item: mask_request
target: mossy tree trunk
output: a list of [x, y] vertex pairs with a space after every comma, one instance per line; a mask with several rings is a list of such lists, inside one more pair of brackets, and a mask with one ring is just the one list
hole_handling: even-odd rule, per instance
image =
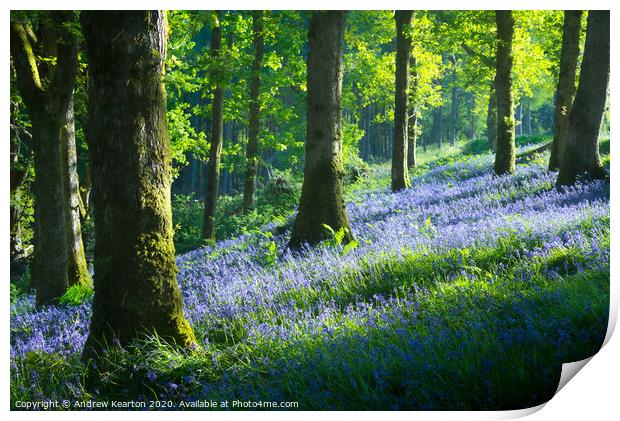
[[263, 15], [262, 11], [252, 11], [253, 27], [253, 42], [255, 54], [252, 69], [252, 76], [250, 88], [249, 115], [249, 135], [246, 152], [246, 161], [243, 198], [243, 207], [244, 211], [250, 210], [253, 206], [258, 166], [258, 155], [260, 124], [260, 109], [259, 94], [261, 83], [261, 73], [264, 50]]
[[353, 239], [343, 197], [343, 181], [344, 171], [342, 158], [341, 102], [343, 71], [343, 58], [345, 15], [344, 11], [315, 12], [312, 18], [308, 34], [307, 83], [307, 133], [305, 149], [304, 179], [298, 212], [293, 228], [288, 247], [294, 249], [302, 247], [304, 243], [315, 244], [329, 237], [329, 231], [322, 225], [327, 224], [335, 231], [344, 230], [344, 244]]
[[212, 30], [211, 49], [211, 57], [214, 62], [214, 71], [211, 76], [215, 83], [215, 87], [213, 92], [211, 134], [209, 154], [205, 183], [206, 188], [202, 236], [204, 239], [215, 240], [215, 215], [217, 204], [220, 173], [220, 167], [221, 153], [223, 141], [223, 118], [224, 96], [223, 77], [221, 73], [221, 51], [222, 33], [219, 21], [221, 12], [217, 11], [217, 16], [216, 23]]
[[411, 27], [413, 11], [397, 10], [395, 14], [396, 28], [396, 64], [395, 87], [394, 131], [392, 153], [391, 178], [391, 185], [392, 191], [396, 191], [411, 187], [411, 183], [409, 179], [407, 160], [408, 156], [408, 117], [409, 99], [410, 59], [412, 44]]
[[565, 10], [564, 17], [562, 43], [559, 71], [559, 76], [555, 99], [554, 122], [554, 135], [549, 164], [549, 170], [554, 171], [559, 170], [561, 158], [566, 140], [568, 125], [568, 120], [574, 97], [576, 90], [576, 72], [578, 61], [582, 11], [578, 10]]
[[89, 148], [92, 178], [92, 203], [94, 214], [96, 243], [94, 261], [95, 272], [93, 313], [90, 330], [83, 354], [85, 361], [94, 357], [104, 344], [127, 344], [137, 337], [155, 332], [163, 339], [173, 341], [180, 346], [193, 346], [195, 339], [191, 328], [184, 317], [181, 296], [176, 279], [177, 272], [171, 215], [171, 152], [168, 138], [163, 77], [167, 30], [165, 14], [159, 11], [83, 11], [81, 17], [89, 66], [88, 103]]
[[591, 178], [600, 179], [609, 177], [601, 162], [599, 154], [599, 134], [608, 93], [610, 62], [610, 11], [589, 11], [583, 59], [580, 70], [579, 83], [571, 111], [569, 117], [565, 151], [562, 158], [557, 182], [557, 186], [574, 184], [578, 175], [584, 175]]
[[496, 89], [497, 111], [497, 144], [494, 168], [495, 173], [499, 175], [513, 173], [515, 169], [515, 126], [512, 84], [512, 67], [513, 63], [512, 42], [514, 27], [514, 20], [511, 10], [496, 10], [496, 19], [498, 43], [496, 57]]
[[65, 227], [65, 214], [66, 210], [64, 198], [62, 153], [61, 146], [61, 132], [66, 125], [66, 119], [72, 96], [77, 68], [77, 40], [70, 27], [76, 20], [75, 14], [70, 11], [50, 12], [49, 22], [53, 25], [44, 29], [53, 32], [53, 37], [45, 37], [49, 40], [53, 38], [53, 48], [56, 54], [56, 59], [52, 69], [46, 69], [48, 83], [43, 83], [35, 58], [34, 50], [25, 24], [17, 20], [11, 20], [11, 54], [15, 69], [17, 86], [27, 108], [32, 125], [33, 154], [35, 173], [34, 189], [35, 199], [34, 257], [31, 284], [36, 288], [36, 300], [38, 305], [51, 303], [64, 294], [68, 286], [67, 265], [67, 235]]
[[61, 129], [60, 135], [61, 139], [61, 150], [63, 169], [63, 187], [65, 206], [65, 224], [67, 239], [67, 262], [68, 284], [72, 285], [76, 284], [89, 285], [91, 281], [87, 265], [84, 247], [82, 239], [79, 183], [77, 169], [77, 156], [75, 136], [73, 98], [66, 110], [65, 124]]

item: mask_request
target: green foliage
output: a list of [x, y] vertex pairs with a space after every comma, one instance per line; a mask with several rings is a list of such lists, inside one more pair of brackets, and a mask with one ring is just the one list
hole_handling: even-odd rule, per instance
[[93, 296], [94, 292], [92, 285], [87, 285], [77, 284], [70, 287], [63, 295], [59, 300], [59, 304], [64, 305], [79, 305], [89, 300]]

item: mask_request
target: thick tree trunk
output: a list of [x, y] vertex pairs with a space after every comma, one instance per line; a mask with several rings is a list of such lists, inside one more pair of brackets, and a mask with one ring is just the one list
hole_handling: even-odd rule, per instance
[[173, 341], [179, 346], [195, 346], [194, 334], [183, 314], [182, 299], [176, 280], [176, 267], [170, 202], [172, 173], [170, 144], [168, 139], [163, 76], [167, 30], [165, 13], [157, 11], [83, 11], [81, 15], [89, 67], [88, 99], [90, 138], [89, 152], [93, 179], [93, 202], [96, 241], [93, 315], [89, 335], [82, 355], [85, 360], [96, 357], [96, 353], [105, 343], [126, 345], [136, 338], [156, 332], [163, 339]]
[[307, 85], [307, 135], [305, 149], [304, 179], [298, 213], [293, 228], [288, 247], [293, 249], [302, 247], [304, 243], [315, 244], [329, 237], [329, 233], [324, 224], [336, 231], [341, 229], [345, 231], [344, 244], [353, 239], [344, 203], [343, 190], [342, 134], [340, 120], [343, 68], [343, 59], [345, 11], [315, 12], [312, 18], [308, 35]]
[[63, 174], [63, 186], [65, 213], [65, 226], [67, 238], [67, 259], [68, 286], [77, 284], [88, 285], [91, 281], [87, 265], [82, 238], [81, 225], [79, 185], [77, 169], [77, 155], [75, 138], [73, 100], [72, 99], [66, 112], [65, 123], [61, 130], [60, 138], [61, 142], [61, 154]]
[[592, 178], [599, 179], [609, 177], [600, 160], [598, 139], [608, 91], [610, 62], [610, 11], [589, 11], [583, 60], [581, 65], [579, 83], [571, 111], [569, 117], [565, 151], [562, 159], [557, 182], [558, 186], [574, 184], [578, 175], [585, 175]]
[[487, 136], [489, 148], [495, 152], [497, 148], [497, 98], [495, 86], [496, 84], [496, 78], [494, 78], [491, 86], [487, 111], [486, 125], [487, 127]]
[[249, 137], [246, 152], [246, 167], [244, 184], [243, 203], [244, 212], [250, 210], [253, 206], [258, 165], [258, 146], [260, 127], [260, 109], [259, 94], [261, 82], [261, 73], [264, 48], [263, 19], [263, 11], [252, 11], [253, 23], [253, 41], [255, 53], [252, 70], [252, 77], [250, 89], [249, 122]]
[[555, 98], [554, 123], [554, 138], [552, 146], [549, 164], [549, 171], [555, 171], [559, 170], [562, 154], [565, 146], [567, 134], [569, 116], [576, 90], [576, 72], [579, 55], [579, 48], [582, 10], [575, 11], [567, 10], [564, 14], [563, 34], [558, 83]]
[[396, 63], [395, 86], [394, 131], [392, 150], [391, 181], [392, 192], [411, 187], [411, 183], [409, 179], [407, 160], [408, 156], [408, 133], [409, 83], [410, 74], [409, 73], [410, 57], [412, 45], [411, 30], [411, 26], [413, 11], [406, 11], [398, 10], [395, 13], [396, 27]]
[[33, 123], [34, 163], [36, 177], [34, 182], [36, 217], [35, 223], [37, 227], [34, 241], [35, 255], [33, 272], [36, 276], [31, 280], [36, 290], [37, 305], [42, 305], [51, 303], [64, 294], [68, 286], [68, 269], [67, 240], [65, 220], [65, 207], [61, 152], [60, 125], [48, 115], [41, 115], [36, 117], [30, 116]]
[[512, 49], [512, 41], [514, 29], [514, 19], [510, 10], [496, 10], [496, 16], [498, 43], [496, 62], [496, 87], [497, 109], [497, 147], [494, 168], [496, 175], [513, 173], [515, 169], [515, 125], [513, 108], [512, 79], [512, 66], [513, 62]]
[[456, 142], [457, 128], [458, 111], [458, 107], [459, 95], [458, 88], [453, 87], [451, 91], [451, 102], [450, 125], [449, 129], [450, 131], [450, 142], [451, 146], [454, 146]]
[[46, 70], [50, 82], [46, 89], [42, 86], [32, 46], [24, 25], [16, 20], [11, 22], [11, 54], [15, 68], [17, 85], [28, 111], [32, 125], [33, 151], [35, 174], [34, 190], [35, 194], [35, 212], [34, 243], [35, 251], [30, 283], [35, 286], [38, 306], [53, 302], [65, 292], [68, 286], [67, 269], [67, 237], [65, 227], [65, 210], [61, 150], [61, 131], [71, 99], [77, 68], [77, 41], [69, 26], [75, 21], [75, 13], [68, 11], [50, 12], [50, 21], [53, 26], [45, 27], [55, 35], [46, 37], [47, 47], [55, 50], [56, 58], [54, 65]]
[[[216, 81], [212, 106], [211, 139], [205, 184], [206, 188], [202, 237], [209, 240], [215, 240], [215, 214], [217, 205], [220, 170], [221, 151], [223, 140], [223, 121], [224, 89], [222, 81]], [[221, 27], [218, 23], [213, 29], [211, 44], [211, 55], [214, 60], [221, 56], [221, 44], [222, 36]], [[213, 76], [217, 78], [218, 74]]]

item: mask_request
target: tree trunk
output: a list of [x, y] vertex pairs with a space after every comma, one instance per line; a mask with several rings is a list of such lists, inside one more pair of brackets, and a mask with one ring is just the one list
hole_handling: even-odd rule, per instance
[[526, 102], [525, 117], [525, 133], [529, 136], [533, 135], [532, 134], [532, 129], [531, 120], [532, 122], [531, 113], [531, 98], [527, 98]]
[[407, 160], [408, 156], [408, 134], [409, 84], [409, 80], [410, 76], [409, 71], [411, 48], [412, 48], [411, 27], [413, 11], [396, 10], [395, 14], [396, 28], [396, 63], [395, 86], [394, 131], [392, 150], [391, 183], [392, 192], [411, 187], [411, 183], [409, 179]]
[[514, 27], [514, 19], [510, 10], [496, 10], [496, 18], [498, 42], [496, 64], [497, 131], [497, 147], [494, 168], [496, 175], [513, 173], [515, 169], [515, 125], [513, 108], [512, 79], [512, 66], [513, 62], [512, 49], [512, 42]]
[[438, 148], [442, 148], [443, 132], [443, 106], [441, 105], [435, 109], [434, 122], [433, 126], [435, 135], [435, 139]]
[[522, 123], [523, 117], [522, 101], [518, 103], [516, 111], [515, 126], [516, 134], [520, 136], [523, 134], [523, 129], [522, 131], [523, 125]]
[[172, 173], [171, 154], [166, 121], [165, 89], [162, 82], [166, 52], [167, 23], [163, 11], [82, 11], [81, 16], [89, 67], [88, 100], [90, 139], [89, 149], [93, 184], [93, 203], [96, 242], [94, 263], [95, 269], [93, 313], [89, 335], [83, 353], [83, 360], [93, 359], [104, 344], [130, 344], [133, 339], [156, 332], [158, 336], [179, 346], [195, 346], [194, 333], [183, 315], [182, 298], [176, 279], [176, 267], [170, 202]]
[[471, 141], [472, 140], [474, 139], [476, 134], [475, 121], [475, 113], [474, 113], [476, 98], [475, 93], [471, 92], [473, 93], [470, 93], [470, 100], [469, 119], [470, 119], [469, 126], [469, 130], [468, 137]]
[[[224, 89], [222, 81], [216, 80], [216, 86], [214, 90], [214, 94], [212, 106], [211, 141], [207, 166], [207, 172], [205, 182], [206, 190], [205, 195], [204, 218], [202, 235], [203, 239], [215, 240], [215, 213], [217, 204], [220, 167], [221, 152], [223, 140], [223, 121]], [[211, 44], [211, 56], [215, 61], [221, 56], [221, 42], [222, 38], [221, 27], [218, 23], [213, 29]], [[218, 10], [218, 21], [220, 18], [220, 13]], [[217, 79], [217, 73], [212, 76]]]
[[557, 182], [558, 186], [574, 184], [578, 175], [584, 174], [589, 177], [599, 179], [609, 177], [600, 160], [598, 142], [599, 134], [608, 91], [610, 62], [610, 11], [589, 11], [583, 60], [581, 65], [579, 83], [571, 111], [569, 117], [565, 152], [562, 159]]
[[253, 23], [253, 41], [255, 53], [252, 71], [252, 76], [250, 89], [249, 114], [249, 138], [246, 151], [246, 166], [243, 199], [243, 207], [244, 211], [250, 210], [253, 206], [256, 182], [256, 177], [258, 165], [258, 147], [260, 128], [260, 109], [259, 94], [261, 82], [261, 73], [264, 48], [263, 19], [263, 11], [252, 11]]
[[418, 113], [416, 109], [414, 109], [408, 123], [408, 154], [407, 163], [409, 168], [414, 168], [417, 164], [417, 155], [416, 151], [417, 145], [417, 127]]
[[61, 129], [64, 125], [74, 86], [77, 69], [77, 39], [68, 27], [75, 22], [75, 13], [68, 11], [50, 12], [52, 26], [45, 28], [54, 32], [54, 37], [46, 37], [47, 41], [54, 38], [56, 55], [55, 64], [46, 71], [50, 81], [49, 86], [43, 87], [26, 27], [17, 20], [11, 21], [11, 54], [15, 68], [17, 85], [28, 111], [32, 125], [33, 154], [35, 173], [34, 189], [35, 195], [34, 258], [31, 276], [31, 284], [36, 288], [36, 300], [38, 305], [51, 303], [64, 294], [68, 286], [67, 269], [67, 237], [65, 227], [65, 210], [61, 150]]
[[497, 98], [495, 86], [496, 84], [496, 78], [494, 78], [491, 86], [488, 105], [486, 122], [487, 128], [487, 136], [489, 148], [495, 152], [497, 148]]
[[288, 247], [294, 249], [302, 247], [304, 243], [315, 244], [329, 237], [329, 233], [324, 224], [336, 231], [344, 229], [344, 243], [350, 242], [353, 238], [345, 208], [343, 194], [342, 134], [340, 120], [343, 68], [343, 59], [345, 12], [341, 11], [315, 12], [312, 18], [308, 35], [307, 83], [307, 135], [305, 149], [304, 179], [298, 212], [293, 228]]
[[579, 55], [579, 48], [582, 10], [575, 11], [567, 10], [564, 14], [563, 34], [558, 83], [556, 90], [555, 100], [554, 121], [554, 136], [549, 163], [549, 171], [559, 171], [563, 151], [566, 143], [569, 116], [576, 91], [576, 72]]
[[451, 103], [450, 126], [450, 142], [451, 146], [454, 146], [456, 142], [457, 127], [458, 111], [458, 105], [459, 95], [458, 88], [453, 87], [451, 91]]
[[81, 223], [79, 185], [77, 169], [77, 155], [75, 138], [74, 119], [73, 100], [72, 98], [66, 113], [65, 124], [61, 129], [60, 135], [63, 176], [63, 186], [65, 213], [65, 226], [67, 238], [67, 269], [69, 286], [77, 284], [89, 285], [91, 281], [87, 265], [82, 238]]

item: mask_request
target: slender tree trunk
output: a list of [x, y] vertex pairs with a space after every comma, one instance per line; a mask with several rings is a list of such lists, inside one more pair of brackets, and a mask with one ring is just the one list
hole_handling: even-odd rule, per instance
[[42, 86], [33, 50], [25, 25], [16, 20], [11, 20], [11, 54], [15, 68], [18, 89], [26, 105], [32, 125], [33, 151], [35, 174], [34, 190], [35, 197], [34, 258], [30, 283], [35, 286], [37, 305], [52, 303], [65, 292], [68, 286], [67, 269], [67, 236], [65, 228], [65, 210], [61, 150], [61, 129], [64, 125], [67, 111], [70, 103], [77, 70], [77, 39], [68, 27], [75, 22], [75, 13], [68, 11], [58, 11], [49, 13], [53, 27], [45, 27], [55, 35], [45, 37], [49, 44], [54, 39], [56, 56], [55, 63], [46, 71], [50, 82], [46, 88]]
[[417, 164], [417, 155], [416, 151], [417, 145], [417, 127], [418, 113], [416, 109], [414, 108], [408, 124], [408, 154], [407, 163], [409, 168], [414, 168]]
[[293, 228], [288, 247], [293, 249], [302, 247], [304, 243], [315, 244], [330, 236], [324, 224], [336, 231], [344, 229], [344, 244], [353, 239], [344, 203], [343, 190], [342, 134], [340, 120], [343, 68], [343, 59], [345, 12], [341, 11], [315, 12], [312, 18], [308, 35], [307, 83], [307, 135], [305, 149], [304, 179], [298, 212]]
[[449, 128], [450, 132], [450, 142], [451, 146], [454, 146], [456, 142], [457, 129], [458, 109], [459, 93], [457, 88], [453, 87], [451, 91], [451, 103], [450, 126]]
[[97, 353], [104, 344], [130, 344], [133, 339], [156, 332], [158, 336], [182, 346], [194, 347], [195, 339], [191, 327], [184, 317], [181, 294], [176, 279], [176, 267], [170, 202], [172, 173], [171, 152], [166, 123], [165, 89], [162, 81], [166, 54], [167, 22], [163, 11], [82, 11], [81, 16], [89, 68], [88, 99], [90, 138], [89, 152], [93, 179], [93, 202], [96, 241], [93, 315], [88, 338], [83, 353], [83, 360], [97, 358]]
[[396, 63], [395, 88], [394, 133], [392, 150], [391, 183], [392, 192], [411, 187], [411, 183], [409, 179], [407, 160], [408, 156], [408, 134], [409, 84], [410, 73], [409, 71], [411, 48], [412, 48], [411, 27], [413, 11], [396, 10], [395, 14], [396, 26]]
[[607, 178], [608, 175], [600, 160], [598, 139], [607, 97], [609, 81], [610, 57], [610, 11], [589, 11], [583, 60], [581, 65], [579, 83], [571, 111], [569, 117], [565, 151], [562, 159], [557, 182], [558, 186], [574, 184], [578, 176], [583, 174], [589, 177], [597, 179]]
[[253, 23], [253, 41], [255, 53], [252, 71], [252, 77], [250, 89], [249, 124], [249, 138], [246, 151], [246, 166], [243, 199], [243, 207], [245, 211], [250, 210], [253, 206], [256, 182], [256, 177], [258, 165], [258, 149], [260, 126], [260, 109], [259, 94], [261, 83], [261, 73], [264, 48], [263, 19], [263, 11], [252, 11]]
[[576, 90], [576, 72], [579, 55], [579, 48], [582, 11], [579, 10], [575, 11], [566, 10], [564, 14], [563, 34], [558, 83], [555, 98], [554, 123], [554, 135], [549, 164], [549, 171], [559, 171], [562, 154], [565, 146], [567, 134], [569, 116]]
[[531, 98], [527, 98], [526, 102], [525, 119], [525, 133], [530, 136], [532, 135], [531, 116]]
[[474, 139], [476, 134], [475, 125], [475, 116], [474, 112], [476, 99], [474, 92], [470, 93], [470, 101], [469, 118], [470, 116], [469, 129], [468, 137], [471, 141], [472, 140]]
[[522, 125], [523, 115], [522, 102], [519, 102], [518, 106], [517, 104], [515, 123], [516, 134], [520, 136], [523, 134], [523, 123]]
[[496, 175], [513, 173], [515, 169], [515, 125], [513, 108], [512, 77], [512, 66], [513, 62], [512, 49], [512, 40], [514, 28], [514, 19], [510, 10], [496, 10], [497, 34], [498, 38], [496, 76], [497, 114], [498, 127], [497, 132], [497, 147], [494, 168]]
[[[203, 239], [215, 240], [215, 213], [217, 205], [221, 152], [223, 140], [223, 121], [224, 89], [222, 81], [218, 81], [214, 90], [214, 96], [212, 105], [211, 140], [205, 185], [206, 185], [203, 230], [202, 235]], [[221, 56], [221, 42], [222, 38], [221, 27], [219, 23], [213, 29], [211, 44], [211, 56], [215, 59]], [[219, 20], [220, 12], [217, 12]]]
[[495, 152], [497, 148], [497, 96], [495, 87], [496, 83], [496, 78], [494, 78], [491, 86], [488, 105], [486, 122], [487, 128], [487, 136], [489, 148]]
[[80, 204], [79, 185], [77, 169], [77, 155], [75, 138], [73, 100], [72, 98], [70, 104], [66, 111], [65, 124], [60, 130], [63, 177], [63, 187], [65, 207], [65, 226], [67, 238], [67, 262], [68, 286], [77, 284], [86, 285], [90, 284], [91, 280], [87, 265], [82, 238], [80, 212]]
[[434, 139], [436, 143], [438, 148], [442, 148], [443, 132], [443, 106], [441, 105], [435, 109], [433, 125]]

